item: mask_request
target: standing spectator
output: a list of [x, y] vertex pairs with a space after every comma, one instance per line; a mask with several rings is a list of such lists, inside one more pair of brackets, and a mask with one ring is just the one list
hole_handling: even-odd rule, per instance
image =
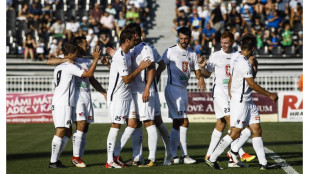
[[61, 40], [65, 29], [65, 25], [62, 23], [61, 19], [57, 19], [55, 23], [51, 26], [50, 31], [50, 33], [52, 33], [54, 38], [58, 40], [56, 41], [60, 41]]
[[99, 8], [99, 4], [97, 2], [96, 4], [95, 2], [94, 7], [90, 12], [90, 15], [97, 21], [99, 22], [100, 20], [100, 18], [103, 13], [103, 11]]
[[211, 18], [212, 23], [214, 26], [215, 31], [219, 33], [220, 32], [223, 30], [224, 30], [224, 25], [225, 17], [226, 17], [222, 12], [220, 7], [220, 3], [217, 3], [215, 9], [212, 11]]
[[28, 54], [30, 54], [31, 61], [34, 61], [34, 54], [36, 46], [36, 44], [30, 33], [29, 32], [26, 36], [26, 40], [23, 42], [24, 52], [24, 60], [26, 61], [28, 57]]
[[91, 28], [90, 30], [89, 28], [88, 33], [88, 35], [86, 37], [87, 44], [89, 45], [91, 54], [94, 52], [94, 49], [97, 44], [98, 40], [97, 34], [96, 36]]
[[71, 19], [71, 21], [66, 23], [66, 33], [68, 37], [68, 40], [71, 40], [72, 35], [76, 33], [77, 33], [78, 30], [80, 26], [79, 22], [78, 22], [74, 19], [76, 18], [72, 16]]
[[213, 43], [212, 44], [212, 45], [216, 45], [215, 34], [216, 30], [210, 26], [210, 23], [207, 23], [206, 28], [203, 29], [202, 34], [202, 46], [204, 49], [205, 44], [209, 42]]
[[291, 46], [292, 44], [292, 32], [290, 30], [290, 25], [287, 23], [286, 22], [284, 29], [284, 31], [282, 33], [282, 43], [281, 41], [282, 46], [286, 47], [287, 46]]

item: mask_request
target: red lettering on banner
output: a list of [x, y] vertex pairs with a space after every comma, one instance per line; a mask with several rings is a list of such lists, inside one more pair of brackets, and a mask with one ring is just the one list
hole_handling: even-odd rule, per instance
[[[288, 110], [289, 108], [292, 109], [296, 109], [296, 106], [295, 106], [298, 100], [299, 99], [295, 96], [291, 95], [286, 95], [285, 97], [284, 95], [283, 103], [282, 114], [282, 118], [287, 118], [288, 114]], [[298, 109], [302, 109], [303, 107], [303, 101], [302, 101], [299, 107], [298, 108]]]

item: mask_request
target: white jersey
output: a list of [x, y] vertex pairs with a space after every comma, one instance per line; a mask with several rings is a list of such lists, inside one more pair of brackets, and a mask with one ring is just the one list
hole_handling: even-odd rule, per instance
[[110, 71], [109, 79], [108, 96], [108, 101], [128, 100], [132, 99], [131, 92], [129, 84], [124, 83], [122, 76], [126, 76], [130, 74], [131, 64], [131, 59], [130, 54], [125, 54], [121, 48], [121, 46], [115, 53], [112, 60]]
[[208, 63], [207, 61], [207, 66], [205, 67], [208, 72], [214, 73], [215, 79], [214, 77], [213, 90], [213, 97], [224, 97], [228, 96], [228, 84], [230, 76], [230, 68], [231, 60], [233, 56], [234, 53], [225, 53], [222, 49], [220, 50], [215, 52], [211, 54]]
[[191, 71], [197, 70], [201, 69], [200, 68], [197, 62], [197, 56], [195, 52], [190, 48], [189, 47], [185, 50], [181, 48], [177, 45], [176, 45], [167, 49], [164, 53], [162, 57], [162, 58], [167, 66], [168, 74], [168, 83], [174, 85], [182, 87], [187, 87], [189, 78], [190, 78]]
[[[132, 65], [131, 70], [133, 72], [136, 70], [141, 62], [141, 61], [149, 59], [152, 62], [154, 62], [154, 57], [152, 49], [149, 45], [144, 42], [141, 42], [132, 49], [131, 49], [130, 53], [132, 61]], [[131, 83], [131, 89], [133, 93], [140, 92], [142, 93], [144, 91], [146, 83], [147, 83], [148, 69], [147, 67], [146, 69], [141, 71]], [[154, 85], [154, 83], [152, 83], [149, 92], [153, 92], [155, 90]]]
[[252, 99], [252, 95], [251, 97], [252, 90], [247, 83], [245, 79], [245, 78], [249, 78], [253, 77], [253, 72], [252, 67], [246, 57], [242, 55], [238, 55], [234, 61], [233, 64], [232, 75], [232, 79], [231, 90], [232, 100], [239, 100], [240, 102], [245, 101], [251, 101]]
[[54, 79], [55, 89], [52, 102], [52, 105], [59, 105], [74, 106], [74, 101], [73, 103], [75, 90], [74, 80], [73, 76], [76, 76], [81, 77], [84, 71], [75, 65], [67, 62], [65, 63], [60, 64], [55, 68], [54, 73]]

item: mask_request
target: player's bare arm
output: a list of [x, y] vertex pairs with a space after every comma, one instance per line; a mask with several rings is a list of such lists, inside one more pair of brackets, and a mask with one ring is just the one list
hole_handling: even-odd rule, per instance
[[47, 62], [48, 65], [58, 65], [62, 63], [68, 62], [74, 64], [75, 61], [71, 59], [67, 58], [49, 58]]
[[258, 62], [256, 58], [254, 57], [256, 56], [250, 56], [248, 60], [249, 62], [252, 67], [253, 71], [253, 77], [255, 78], [258, 71]]
[[146, 85], [142, 96], [143, 102], [147, 102], [149, 100], [150, 92], [149, 92], [152, 82], [153, 82], [156, 71], [155, 70], [155, 63], [153, 62], [148, 68], [147, 80], [147, 84]]
[[115, 48], [107, 47], [106, 49], [106, 53], [112, 57], [113, 57], [116, 51], [116, 49]]
[[232, 96], [231, 93], [231, 89], [232, 77], [230, 76], [228, 84], [228, 94], [231, 100]]
[[195, 70], [196, 77], [198, 80], [197, 87], [201, 90], [199, 91], [203, 91], [207, 88], [206, 87], [203, 76], [202, 75], [200, 70]]
[[134, 72], [129, 75], [125, 76], [122, 76], [123, 81], [127, 84], [128, 84], [135, 79], [135, 78], [141, 71], [145, 69], [149, 66], [150, 66], [152, 62], [149, 60], [145, 60], [141, 61], [141, 62], [139, 66]]
[[89, 81], [94, 88], [103, 95], [106, 101], [107, 101], [107, 93], [106, 91], [102, 86], [97, 80], [94, 76], [91, 76], [89, 79]]
[[245, 78], [246, 81], [251, 89], [255, 90], [257, 93], [267, 96], [272, 100], [273, 100], [274, 104], [278, 99], [278, 98], [277, 94], [273, 93], [271, 93], [268, 91], [267, 91], [260, 86], [255, 82], [253, 78]]
[[85, 77], [89, 77], [93, 76], [98, 60], [100, 56], [101, 51], [98, 46], [97, 48], [96, 46], [94, 53], [92, 55], [94, 59], [94, 61], [93, 61], [91, 66], [88, 71], [86, 70], [85, 69], [82, 75], [83, 79]]
[[162, 72], [166, 69], [166, 64], [165, 66], [164, 60], [162, 60], [157, 64], [159, 64], [158, 68], [156, 70], [156, 75], [155, 75], [157, 80], [157, 84], [158, 83]]
[[205, 68], [207, 64], [207, 60], [205, 58], [201, 57], [199, 58], [198, 59], [198, 65], [200, 66], [201, 70], [201, 75], [205, 76], [203, 77], [205, 78], [209, 78], [210, 77], [212, 73], [207, 71]]

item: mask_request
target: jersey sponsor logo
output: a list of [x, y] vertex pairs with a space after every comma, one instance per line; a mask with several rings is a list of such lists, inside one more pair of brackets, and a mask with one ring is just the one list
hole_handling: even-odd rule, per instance
[[182, 71], [186, 73], [188, 70], [188, 68], [189, 62], [182, 62]]

